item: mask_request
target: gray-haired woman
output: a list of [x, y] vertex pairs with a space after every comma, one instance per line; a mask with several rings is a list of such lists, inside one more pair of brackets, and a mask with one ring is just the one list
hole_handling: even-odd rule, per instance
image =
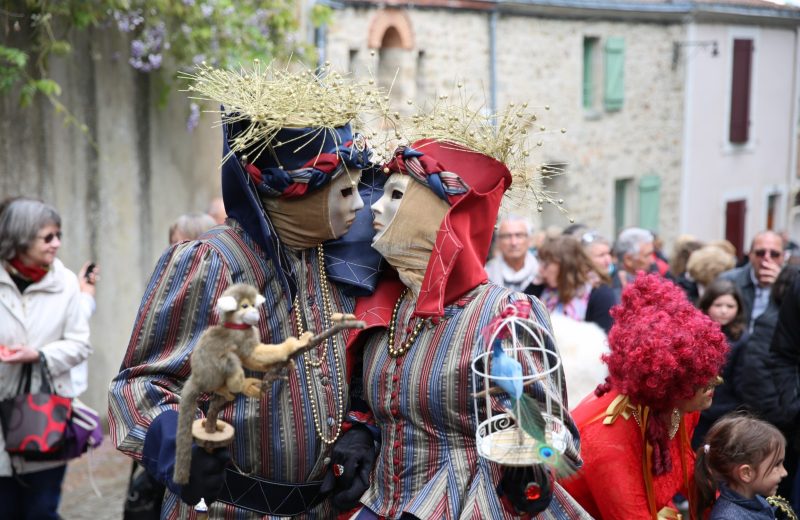
[[[49, 372], [55, 393], [67, 397], [75, 395], [69, 370], [86, 359], [91, 353], [88, 321], [80, 306], [78, 279], [56, 257], [61, 241], [61, 219], [54, 207], [32, 199], [18, 198], [5, 202], [0, 210], [0, 324], [0, 401], [16, 395], [25, 364], [32, 364], [31, 391], [36, 391], [41, 384], [42, 364]], [[27, 518], [56, 519], [66, 461], [29, 461], [6, 452], [4, 436], [0, 432], [0, 503], [4, 518]]]

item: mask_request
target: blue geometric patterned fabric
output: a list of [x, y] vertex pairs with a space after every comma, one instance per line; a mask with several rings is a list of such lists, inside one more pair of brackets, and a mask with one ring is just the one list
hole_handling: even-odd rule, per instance
[[326, 269], [330, 279], [340, 285], [348, 296], [361, 296], [371, 294], [374, 290], [385, 262], [378, 252], [370, 246], [375, 233], [373, 226], [373, 218], [371, 207], [383, 194], [383, 187], [387, 178], [378, 168], [363, 169], [358, 189], [365, 206], [357, 212], [355, 220], [349, 231], [341, 238], [324, 243]]

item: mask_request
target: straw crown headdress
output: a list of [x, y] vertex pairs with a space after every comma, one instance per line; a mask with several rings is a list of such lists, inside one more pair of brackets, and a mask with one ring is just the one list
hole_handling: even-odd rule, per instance
[[[555, 198], [553, 193], [547, 190], [544, 183], [547, 177], [557, 172], [545, 165], [534, 165], [531, 161], [532, 136], [548, 129], [537, 124], [537, 115], [529, 108], [528, 103], [511, 103], [496, 114], [487, 114], [484, 107], [473, 108], [463, 91], [463, 87], [459, 83], [457, 96], [440, 95], [428, 109], [420, 108], [410, 101], [416, 110], [404, 120], [406, 137], [411, 145], [398, 148], [388, 166], [390, 172], [399, 161], [404, 163], [401, 169], [427, 185], [441, 197], [444, 193], [454, 194], [466, 191], [462, 176], [455, 172], [441, 172], [435, 179], [422, 180], [442, 165], [435, 165], [425, 158], [425, 146], [449, 147], [486, 156], [503, 165], [511, 173], [512, 185], [506, 196], [512, 204], [530, 204], [532, 197], [538, 210], [542, 212], [544, 204], [551, 204], [564, 213], [563, 200]], [[536, 145], [541, 147], [542, 141], [538, 140]]]
[[274, 197], [299, 197], [326, 184], [341, 173], [346, 166], [360, 170], [370, 165], [370, 149], [362, 135], [352, 133], [352, 125], [363, 126], [364, 117], [381, 112], [386, 113], [384, 93], [371, 81], [358, 81], [345, 77], [327, 65], [316, 72], [309, 70], [296, 71], [280, 67], [273, 63], [265, 66], [256, 60], [251, 68], [217, 69], [202, 63], [195, 73], [183, 74], [183, 78], [189, 81], [188, 91], [197, 99], [216, 102], [222, 105], [221, 109], [208, 111], [220, 114], [220, 123], [229, 126], [229, 144], [231, 153], [237, 156], [263, 195]]

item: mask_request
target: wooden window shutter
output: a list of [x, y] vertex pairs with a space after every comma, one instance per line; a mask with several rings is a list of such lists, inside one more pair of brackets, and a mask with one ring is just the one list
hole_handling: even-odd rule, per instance
[[660, 203], [660, 190], [661, 180], [658, 175], [649, 175], [641, 178], [639, 182], [639, 227], [655, 231], [659, 230]]
[[622, 108], [624, 99], [624, 52], [625, 42], [623, 37], [611, 37], [606, 40], [605, 47], [605, 66], [604, 105], [607, 110], [618, 110]]
[[597, 38], [585, 37], [583, 41], [583, 109], [591, 109], [594, 105], [594, 67]]
[[725, 238], [733, 244], [737, 251], [738, 258], [742, 259], [744, 250], [744, 236], [746, 212], [747, 211], [746, 200], [736, 200], [727, 202], [726, 207], [726, 215]]
[[733, 46], [733, 57], [732, 80], [729, 138], [730, 143], [747, 143], [749, 136], [749, 112], [751, 77], [753, 43], [752, 39], [735, 39]]

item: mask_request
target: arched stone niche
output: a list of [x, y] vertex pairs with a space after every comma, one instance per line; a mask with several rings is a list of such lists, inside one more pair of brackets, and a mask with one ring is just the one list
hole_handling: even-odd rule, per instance
[[379, 85], [387, 89], [391, 87], [391, 95], [392, 103], [397, 109], [405, 111], [407, 106], [403, 101], [416, 98], [417, 54], [411, 24], [407, 14], [404, 10], [390, 8], [378, 11], [371, 21], [368, 34], [368, 47], [376, 51], [377, 57], [376, 78]]

